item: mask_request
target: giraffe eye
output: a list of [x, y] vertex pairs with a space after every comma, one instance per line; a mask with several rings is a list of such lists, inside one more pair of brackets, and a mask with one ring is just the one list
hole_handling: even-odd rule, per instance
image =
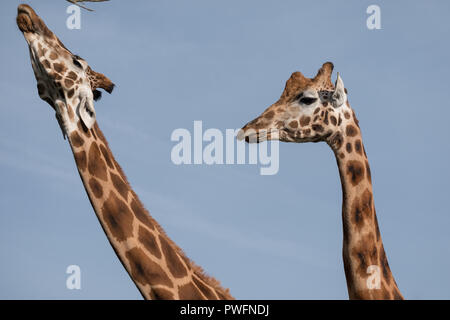
[[304, 97], [300, 99], [300, 103], [307, 105], [311, 105], [313, 103], [317, 100], [317, 98], [305, 97]]
[[80, 62], [75, 58], [77, 57], [73, 57], [73, 64], [78, 67], [81, 68], [82, 68], [82, 66]]

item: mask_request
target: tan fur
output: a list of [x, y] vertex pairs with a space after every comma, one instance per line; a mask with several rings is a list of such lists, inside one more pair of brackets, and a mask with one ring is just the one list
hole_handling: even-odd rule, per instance
[[[363, 143], [358, 121], [348, 102], [348, 100], [338, 106], [334, 95], [336, 87], [331, 83], [332, 63], [326, 62], [319, 70], [316, 76], [312, 79], [304, 77], [300, 72], [293, 73], [286, 83], [283, 93], [278, 101], [268, 108], [258, 117], [246, 124], [237, 136], [249, 142], [259, 142], [265, 140], [277, 139], [281, 141], [302, 143], [324, 141], [332, 148], [337, 161], [342, 184], [343, 196], [342, 218], [343, 222], [343, 253], [344, 267], [350, 299], [403, 299], [389, 267], [380, 234], [374, 206], [370, 169]], [[370, 266], [378, 267], [381, 272], [380, 289], [369, 287], [367, 283], [369, 275]], [[346, 96], [348, 90], [344, 89], [338, 96]]]
[[[95, 93], [97, 88], [101, 88], [111, 93], [115, 85], [104, 75], [94, 71], [88, 66], [86, 61], [71, 53], [49, 29], [32, 8], [26, 5], [20, 5], [18, 9], [17, 23], [29, 45], [34, 73], [38, 82], [38, 95], [54, 108], [59, 123], [64, 134], [68, 136], [78, 170], [91, 203], [105, 233], [118, 257], [145, 299], [233, 299], [228, 290], [221, 287], [217, 280], [205, 274], [202, 269], [189, 259], [183, 252], [167, 235], [159, 224], [150, 216], [131, 187], [122, 169], [115, 159], [102, 132], [95, 121], [89, 130], [78, 116], [76, 111], [80, 101], [96, 98]], [[89, 89], [95, 92], [91, 97]]]

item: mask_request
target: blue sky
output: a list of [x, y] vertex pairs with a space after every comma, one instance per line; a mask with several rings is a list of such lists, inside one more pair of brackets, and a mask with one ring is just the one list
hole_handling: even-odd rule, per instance
[[[68, 30], [65, 25], [67, 1], [28, 1], [69, 49], [86, 59], [95, 70], [106, 74], [117, 84], [116, 90], [96, 103], [97, 119], [115, 155], [144, 204], [189, 257], [228, 287], [237, 299], [347, 299], [342, 259], [341, 189], [334, 156], [326, 144], [280, 144], [280, 169], [277, 175], [261, 176], [256, 165], [176, 166], [170, 161], [172, 131], [180, 127], [192, 130], [194, 120], [203, 120], [203, 128], [239, 128], [277, 100], [290, 74], [297, 70], [312, 77], [324, 61], [332, 61], [349, 91], [349, 100], [359, 119], [372, 171], [375, 201], [381, 232], [391, 268], [404, 297], [411, 299], [450, 299], [450, 218], [448, 204], [450, 173], [448, 79], [450, 68], [448, 43], [450, 3], [440, 1], [142, 1], [89, 4], [96, 12], [81, 11], [81, 30]], [[140, 295], [113, 252], [92, 210], [78, 175], [67, 141], [63, 140], [52, 110], [38, 96], [25, 41], [14, 23], [18, 1], [1, 1], [0, 24], [2, 45], [0, 51], [0, 112], [0, 299], [139, 299]], [[66, 290], [66, 267], [72, 264], [80, 265], [82, 274], [82, 290]], [[381, 6], [381, 30], [367, 30], [366, 9], [371, 3]]]

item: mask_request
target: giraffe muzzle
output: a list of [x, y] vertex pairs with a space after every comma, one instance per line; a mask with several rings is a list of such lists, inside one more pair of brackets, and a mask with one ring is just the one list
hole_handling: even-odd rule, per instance
[[46, 37], [50, 38], [54, 38], [53, 34], [42, 20], [30, 6], [25, 4], [18, 5], [18, 9], [16, 20], [19, 30], [24, 33], [26, 39], [28, 33], [35, 34], [39, 34]]
[[247, 129], [245, 127], [238, 131], [237, 135], [237, 139], [241, 141], [241, 140], [245, 140], [245, 142], [250, 143], [260, 143], [264, 141], [277, 140], [282, 134], [283, 133], [279, 131], [281, 130], [275, 129], [273, 128], [268, 130], [262, 129], [263, 130]]
[[18, 10], [16, 21], [19, 28], [22, 32], [34, 32], [34, 29], [33, 24], [31, 19], [31, 15], [28, 9], [28, 6], [24, 5], [19, 5]]

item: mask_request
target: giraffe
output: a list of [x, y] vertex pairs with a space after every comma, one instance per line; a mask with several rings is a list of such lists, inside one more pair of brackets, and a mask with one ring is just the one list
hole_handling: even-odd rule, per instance
[[[330, 62], [325, 62], [314, 78], [307, 78], [300, 72], [293, 73], [286, 83], [284, 91], [278, 101], [269, 107], [258, 117], [246, 124], [238, 133], [238, 139], [253, 143], [268, 140], [299, 143], [324, 141], [331, 147], [336, 158], [340, 176], [343, 194], [342, 212], [343, 228], [343, 259], [349, 299], [403, 299], [388, 264], [379, 229], [374, 204], [370, 169], [365, 149], [363, 145], [361, 132], [358, 120], [347, 99], [347, 91], [339, 74], [334, 86], [330, 79], [334, 65]], [[379, 272], [379, 282], [370, 277], [374, 272]]]
[[115, 86], [108, 77], [92, 70], [84, 59], [71, 53], [30, 6], [22, 4], [18, 6], [17, 24], [24, 36], [29, 48], [31, 63], [37, 81], [38, 95], [53, 108], [64, 137], [68, 139], [80, 177], [96, 215], [110, 243], [119, 259], [144, 298], [157, 300], [166, 299], [233, 299], [228, 289], [223, 288], [216, 279], [205, 274], [203, 270], [187, 257], [183, 252], [166, 234], [160, 225], [150, 216], [129, 184], [125, 175], [116, 161], [96, 120], [93, 101], [101, 96], [100, 88], [110, 93]]

